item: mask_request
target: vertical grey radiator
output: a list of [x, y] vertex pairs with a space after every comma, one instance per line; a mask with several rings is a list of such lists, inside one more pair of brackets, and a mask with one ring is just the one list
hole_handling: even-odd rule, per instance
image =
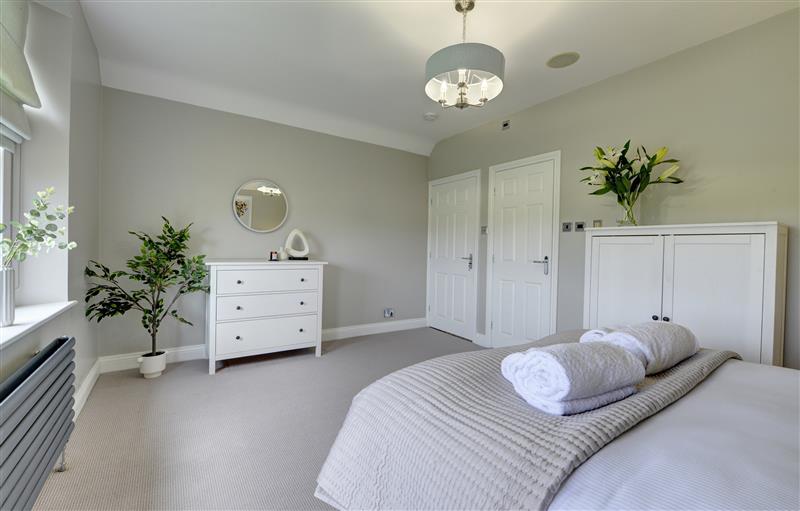
[[0, 510], [31, 509], [45, 481], [58, 458], [63, 452], [73, 427], [74, 351], [75, 338], [58, 338], [39, 352], [22, 367], [0, 384]]

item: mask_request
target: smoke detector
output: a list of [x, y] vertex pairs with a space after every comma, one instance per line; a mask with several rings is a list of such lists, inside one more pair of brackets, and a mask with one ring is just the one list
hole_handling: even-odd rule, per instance
[[423, 114], [423, 118], [427, 121], [432, 121], [430, 122], [437, 120], [439, 116], [440, 115], [434, 112], [427, 112]]

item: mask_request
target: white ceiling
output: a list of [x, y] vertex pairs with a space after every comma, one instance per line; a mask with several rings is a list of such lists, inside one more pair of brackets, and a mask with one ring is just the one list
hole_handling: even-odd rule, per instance
[[[541, 102], [757, 22], [797, 6], [797, 1], [775, 2], [756, 1], [522, 2], [480, 0], [469, 18], [467, 39], [496, 46], [507, 58], [504, 92], [482, 109], [444, 111], [424, 95], [424, 65], [431, 52], [460, 41], [461, 21], [450, 1], [179, 1], [81, 0], [100, 58], [102, 81], [107, 86], [213, 108], [428, 155], [437, 141]], [[583, 58], [573, 67], [557, 70], [544, 66], [547, 58], [564, 51], [579, 51]], [[429, 111], [441, 113], [439, 119], [431, 123], [422, 118]]]

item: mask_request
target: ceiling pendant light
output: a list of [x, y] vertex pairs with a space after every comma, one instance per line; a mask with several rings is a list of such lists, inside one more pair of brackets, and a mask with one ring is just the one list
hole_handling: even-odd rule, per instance
[[505, 59], [502, 53], [494, 47], [479, 43], [466, 43], [466, 23], [467, 13], [475, 7], [475, 0], [455, 0], [455, 10], [462, 14], [462, 43], [443, 48], [432, 55], [426, 63], [426, 81], [425, 92], [432, 100], [437, 102], [444, 108], [455, 107], [461, 109], [469, 107], [481, 107], [501, 93], [503, 86]]

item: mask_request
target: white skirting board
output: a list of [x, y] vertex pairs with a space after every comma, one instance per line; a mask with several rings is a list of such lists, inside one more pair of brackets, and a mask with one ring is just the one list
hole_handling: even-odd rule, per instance
[[362, 336], [427, 327], [427, 319], [423, 317], [411, 319], [390, 321], [334, 328], [324, 329], [322, 333], [322, 338], [323, 342]]
[[73, 409], [75, 413], [75, 418], [79, 415], [91, 392], [100, 374], [101, 363], [100, 359], [97, 359], [79, 387], [75, 392]]
[[[369, 335], [427, 327], [427, 318], [413, 318], [415, 319], [398, 320], [326, 329], [322, 331], [322, 342]], [[137, 359], [141, 356], [142, 352], [131, 353], [99, 357], [96, 367], [99, 363], [99, 374], [138, 368]], [[206, 359], [205, 344], [199, 344], [172, 348], [164, 348], [167, 353], [167, 362], [169, 363], [200, 359]], [[84, 384], [91, 378], [87, 377]], [[76, 404], [78, 399], [76, 395]]]

